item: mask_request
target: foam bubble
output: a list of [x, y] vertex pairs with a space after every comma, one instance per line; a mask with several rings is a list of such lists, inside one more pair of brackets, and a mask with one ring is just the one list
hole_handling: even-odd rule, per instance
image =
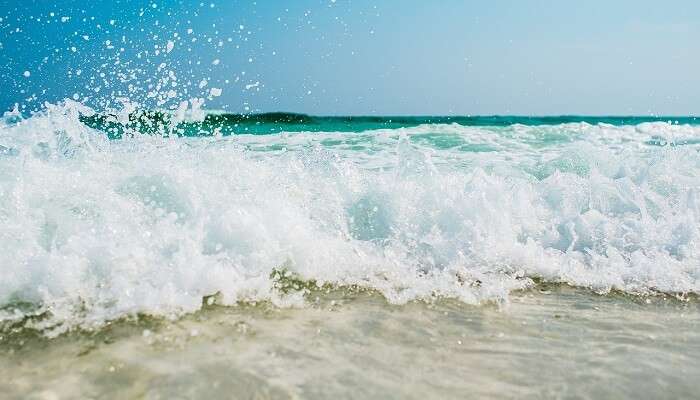
[[[78, 115], [92, 112], [81, 104], [69, 101], [30, 118], [0, 127], [0, 321], [12, 321], [32, 313], [51, 312], [40, 327], [97, 326], [113, 318], [140, 313], [168, 316], [198, 310], [204, 297], [218, 292], [224, 305], [243, 300], [271, 300], [279, 304], [303, 304], [303, 298], [279, 294], [270, 273], [283, 268], [308, 281], [375, 288], [394, 304], [437, 295], [453, 297], [468, 303], [506, 299], [510, 291], [530, 285], [533, 278], [564, 282], [601, 291], [700, 293], [700, 189], [700, 160], [696, 146], [659, 146], [647, 144], [652, 135], [674, 142], [700, 137], [700, 128], [657, 123], [622, 127], [580, 124], [540, 127], [472, 128], [455, 125], [433, 125], [350, 134], [310, 133], [214, 138], [181, 139], [141, 136], [112, 142], [79, 122]], [[543, 136], [551, 143], [542, 147]]]

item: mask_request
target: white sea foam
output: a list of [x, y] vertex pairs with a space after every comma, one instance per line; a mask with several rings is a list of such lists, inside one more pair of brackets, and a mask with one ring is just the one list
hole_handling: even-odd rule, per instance
[[[433, 125], [352, 134], [311, 133], [183, 139], [144, 136], [114, 141], [78, 122], [78, 114], [91, 111], [71, 101], [26, 120], [7, 114], [0, 126], [0, 321], [15, 321], [28, 314], [49, 312], [51, 317], [35, 324], [58, 331], [75, 326], [98, 326], [108, 320], [137, 313], [171, 316], [200, 309], [203, 297], [219, 292], [222, 303], [232, 304], [240, 300], [271, 300], [281, 305], [302, 305], [302, 297], [277, 293], [269, 276], [273, 269], [284, 267], [305, 279], [341, 285], [356, 284], [377, 290], [395, 304], [436, 295], [453, 297], [468, 303], [507, 299], [509, 291], [529, 285], [532, 278], [564, 282], [601, 291], [700, 293], [700, 157], [696, 146], [653, 146], [646, 143], [687, 143], [700, 138], [700, 128], [659, 123], [617, 127], [605, 125], [572, 124], [544, 127], [473, 128], [456, 125]], [[437, 146], [435, 139], [453, 138], [460, 145]], [[541, 146], [543, 138], [555, 144]]]

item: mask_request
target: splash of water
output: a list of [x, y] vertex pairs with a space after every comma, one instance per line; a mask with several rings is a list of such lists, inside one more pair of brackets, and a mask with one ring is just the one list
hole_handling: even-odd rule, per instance
[[583, 123], [548, 126], [467, 127], [451, 124], [345, 133], [284, 133], [279, 135], [184, 138], [139, 135], [116, 141], [80, 122], [80, 115], [91, 115], [91, 109], [68, 100], [26, 120], [7, 113], [0, 130], [0, 321], [8, 322], [43, 313], [49, 316], [33, 323], [38, 328], [66, 329], [75, 326], [97, 326], [112, 319], [137, 313], [171, 316], [199, 309], [203, 297], [218, 293], [222, 304], [270, 299], [280, 305], [303, 304], [302, 297], [279, 293], [273, 274], [282, 267], [301, 279], [337, 285], [357, 285], [377, 290], [394, 304], [434, 296], [454, 297], [468, 303], [507, 299], [509, 291], [527, 286], [535, 279], [568, 283], [604, 292], [615, 289], [633, 293], [700, 293], [700, 220], [700, 159], [697, 146], [650, 146], [652, 137], [686, 141], [700, 136], [700, 128], [659, 123], [631, 126], [590, 125]]

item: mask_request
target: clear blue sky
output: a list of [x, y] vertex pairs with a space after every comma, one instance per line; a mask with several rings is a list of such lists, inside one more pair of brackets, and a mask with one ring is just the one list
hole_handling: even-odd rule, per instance
[[[700, 1], [463, 1], [386, 0], [204, 1], [99, 1], [91, 2], [68, 0], [57, 2], [32, 0], [0, 3], [0, 107], [8, 109], [17, 101], [35, 109], [40, 103], [74, 96], [89, 103], [103, 102], [115, 92], [150, 105], [154, 100], [137, 93], [127, 93], [128, 84], [146, 87], [172, 69], [178, 77], [178, 99], [186, 87], [190, 96], [208, 92], [212, 87], [222, 88], [222, 95], [207, 102], [207, 107], [232, 111], [290, 111], [317, 114], [466, 114], [576, 114], [699, 115], [700, 105]], [[167, 53], [167, 41], [173, 39], [174, 48]], [[129, 81], [121, 74], [136, 71]], [[198, 88], [206, 77], [207, 87]]]

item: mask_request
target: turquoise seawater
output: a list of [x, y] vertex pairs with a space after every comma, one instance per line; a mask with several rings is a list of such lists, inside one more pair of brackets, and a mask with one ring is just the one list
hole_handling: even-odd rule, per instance
[[130, 115], [129, 123], [119, 123], [108, 115], [99, 115], [83, 118], [85, 123], [107, 132], [114, 137], [120, 137], [129, 128], [148, 133], [161, 133], [166, 132], [184, 136], [199, 136], [247, 134], [260, 135], [290, 132], [359, 132], [383, 129], [399, 129], [434, 124], [452, 124], [471, 127], [506, 127], [516, 125], [534, 126], [582, 123], [594, 125], [602, 124], [618, 126], [657, 122], [686, 125], [700, 125], [700, 118], [689, 116], [680, 117], [658, 116], [478, 116], [315, 116], [291, 113], [241, 114], [210, 113], [198, 122], [180, 122], [172, 125], [168, 113], [153, 112]]

